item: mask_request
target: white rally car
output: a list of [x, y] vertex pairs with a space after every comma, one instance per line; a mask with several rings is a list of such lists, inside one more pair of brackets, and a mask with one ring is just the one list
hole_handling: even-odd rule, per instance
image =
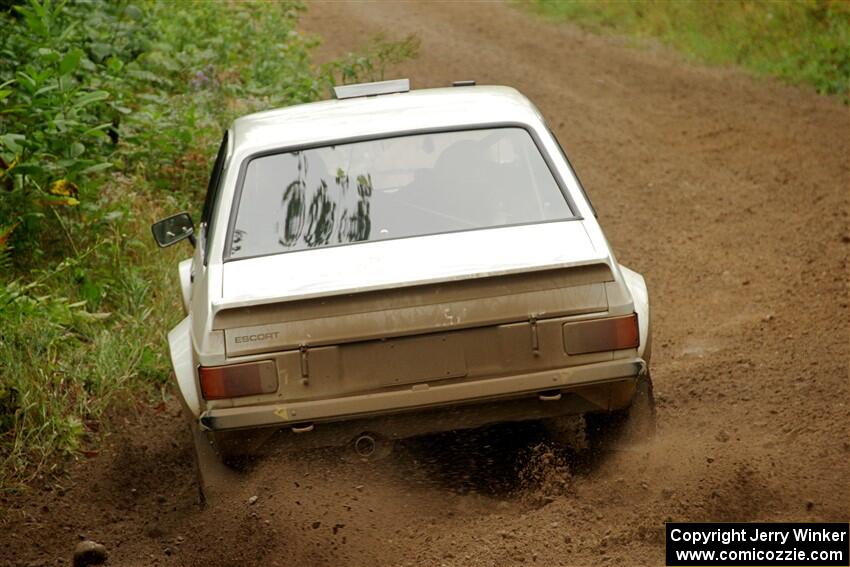
[[295, 447], [350, 444], [365, 457], [388, 441], [427, 433], [524, 420], [570, 423], [588, 414], [643, 432], [652, 427], [653, 405], [649, 374], [650, 316], [644, 278], [617, 263], [576, 175], [539, 111], [514, 88], [469, 85], [411, 91], [407, 80], [337, 87], [337, 99], [269, 111], [238, 118], [227, 131], [216, 159], [197, 231], [186, 212], [158, 222], [151, 228], [161, 247], [189, 238], [195, 255], [178, 265], [186, 317], [168, 335], [178, 392], [194, 432], [203, 477], [221, 457], [258, 453], [271, 440]]

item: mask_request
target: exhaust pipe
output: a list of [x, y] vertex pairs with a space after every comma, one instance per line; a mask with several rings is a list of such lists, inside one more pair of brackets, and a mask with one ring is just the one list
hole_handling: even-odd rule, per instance
[[371, 435], [367, 434], [363, 434], [356, 438], [353, 445], [356, 454], [362, 458], [367, 458], [372, 456], [376, 452], [377, 444], [377, 440]]
[[308, 433], [314, 430], [314, 423], [302, 423], [304, 424], [299, 424], [291, 426], [291, 431], [296, 434]]
[[562, 395], [561, 391], [557, 390], [546, 390], [538, 393], [539, 400], [544, 402], [551, 401], [559, 401], [562, 399]]

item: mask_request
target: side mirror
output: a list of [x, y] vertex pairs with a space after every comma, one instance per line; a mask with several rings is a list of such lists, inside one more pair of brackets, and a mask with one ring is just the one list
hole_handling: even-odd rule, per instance
[[151, 225], [152, 234], [159, 247], [164, 248], [172, 245], [180, 241], [188, 238], [193, 247], [195, 246], [194, 227], [193, 221], [188, 213], [182, 212], [159, 221]]

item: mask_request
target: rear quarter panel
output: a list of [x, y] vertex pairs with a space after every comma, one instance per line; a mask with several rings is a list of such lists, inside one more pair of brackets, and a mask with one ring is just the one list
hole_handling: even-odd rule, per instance
[[627, 286], [631, 294], [634, 305], [634, 309], [638, 316], [638, 320], [640, 336], [640, 344], [638, 350], [638, 355], [648, 363], [651, 355], [651, 333], [649, 303], [649, 298], [645, 280], [642, 275], [624, 266], [620, 265], [620, 270]]

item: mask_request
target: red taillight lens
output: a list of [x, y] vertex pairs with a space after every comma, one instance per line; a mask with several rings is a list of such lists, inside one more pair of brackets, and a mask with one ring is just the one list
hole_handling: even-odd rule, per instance
[[581, 321], [564, 324], [563, 329], [564, 345], [567, 353], [573, 355], [632, 348], [637, 348], [639, 344], [639, 335], [637, 315], [634, 313], [627, 316]]
[[278, 384], [276, 364], [272, 361], [255, 362], [214, 367], [199, 367], [199, 376], [202, 395], [204, 399], [210, 400], [231, 398], [254, 395], [272, 393], [277, 391]]

